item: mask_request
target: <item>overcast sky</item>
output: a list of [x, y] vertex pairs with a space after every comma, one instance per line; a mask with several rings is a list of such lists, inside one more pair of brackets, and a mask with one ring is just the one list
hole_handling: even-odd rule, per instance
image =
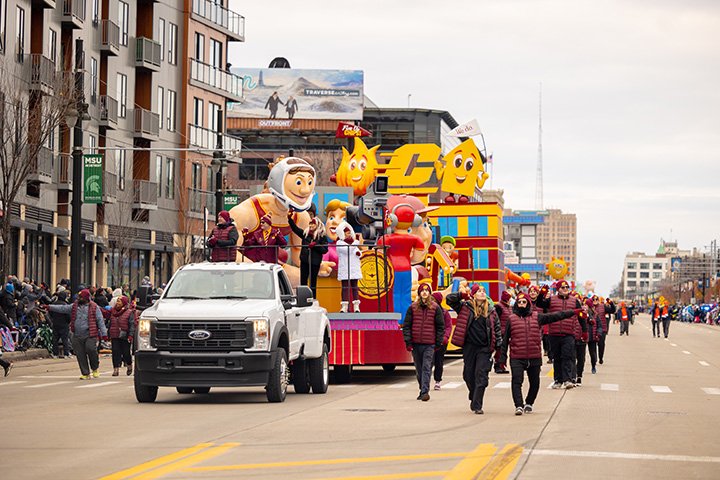
[[681, 248], [703, 247], [720, 236], [720, 0], [659, 0], [609, 1], [567, 0], [439, 1], [409, 0], [346, 2], [311, 1], [244, 2], [233, 0], [230, 7], [246, 17], [246, 43], [230, 45], [230, 62], [237, 67], [266, 67], [273, 57], [285, 56], [295, 68], [362, 69], [365, 73], [365, 94], [381, 107], [405, 107], [410, 93], [412, 107], [446, 109], [461, 123], [477, 117], [495, 161], [492, 187], [504, 189], [506, 208], [534, 209], [538, 130], [538, 89], [543, 84], [544, 206], [578, 214], [578, 281], [597, 280], [600, 293], [606, 294], [620, 278], [624, 255], [631, 251], [655, 252], [661, 238], [678, 240]]

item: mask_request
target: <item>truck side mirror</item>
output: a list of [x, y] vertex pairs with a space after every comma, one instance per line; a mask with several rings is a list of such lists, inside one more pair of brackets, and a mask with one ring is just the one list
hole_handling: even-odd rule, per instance
[[293, 302], [296, 298], [292, 295], [281, 295], [280, 297], [283, 307], [287, 310], [292, 308], [293, 306]]
[[312, 290], [307, 286], [297, 286], [297, 301], [296, 305], [299, 307], [308, 307], [313, 305], [314, 300], [314, 296]]

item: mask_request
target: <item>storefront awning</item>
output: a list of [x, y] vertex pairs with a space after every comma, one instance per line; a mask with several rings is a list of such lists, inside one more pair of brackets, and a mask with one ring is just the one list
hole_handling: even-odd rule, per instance
[[66, 229], [53, 226], [46, 223], [41, 223], [24, 220], [13, 216], [10, 221], [12, 227], [21, 229], [46, 233], [60, 237], [65, 237], [69, 236], [69, 231]]

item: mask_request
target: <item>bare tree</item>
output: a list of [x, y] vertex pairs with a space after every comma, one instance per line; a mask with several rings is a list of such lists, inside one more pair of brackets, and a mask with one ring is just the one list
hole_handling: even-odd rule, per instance
[[25, 186], [29, 176], [38, 171], [39, 166], [49, 158], [52, 165], [52, 153], [45, 148], [49, 139], [65, 121], [68, 112], [75, 104], [74, 84], [71, 75], [55, 71], [55, 65], [40, 55], [26, 55], [22, 63], [10, 61], [11, 56], [2, 57], [0, 61], [0, 208], [3, 214], [0, 220], [0, 234], [5, 248], [0, 267], [0, 274], [4, 275], [8, 273], [10, 264], [11, 240], [11, 206], [16, 200], [21, 188]]
[[111, 286], [118, 287], [130, 280], [126, 272], [126, 262], [130, 262], [132, 247], [137, 235], [136, 229], [133, 225], [133, 221], [137, 219], [133, 218], [133, 191], [127, 188], [123, 190], [118, 190], [116, 203], [111, 206], [106, 206], [106, 213], [105, 220], [109, 227], [108, 237], [109, 243], [108, 273], [110, 277]]

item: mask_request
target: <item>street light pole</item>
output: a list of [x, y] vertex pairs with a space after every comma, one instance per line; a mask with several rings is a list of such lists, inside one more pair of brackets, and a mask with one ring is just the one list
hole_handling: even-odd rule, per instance
[[81, 237], [82, 217], [83, 167], [83, 130], [82, 123], [83, 117], [86, 113], [84, 102], [83, 55], [83, 39], [76, 39], [75, 50], [75, 100], [77, 111], [77, 120], [73, 128], [73, 149], [72, 154], [73, 176], [73, 186], [71, 216], [71, 249], [70, 274], [71, 292], [77, 292], [82, 280], [82, 241]]
[[223, 148], [223, 137], [222, 133], [223, 119], [223, 110], [219, 109], [217, 112], [217, 121], [216, 150], [213, 154], [213, 162], [217, 167], [215, 183], [216, 190], [215, 195], [216, 208], [215, 209], [215, 218], [217, 219], [219, 212], [223, 210], [224, 197], [222, 188], [223, 178], [223, 168], [225, 164], [225, 156]]

